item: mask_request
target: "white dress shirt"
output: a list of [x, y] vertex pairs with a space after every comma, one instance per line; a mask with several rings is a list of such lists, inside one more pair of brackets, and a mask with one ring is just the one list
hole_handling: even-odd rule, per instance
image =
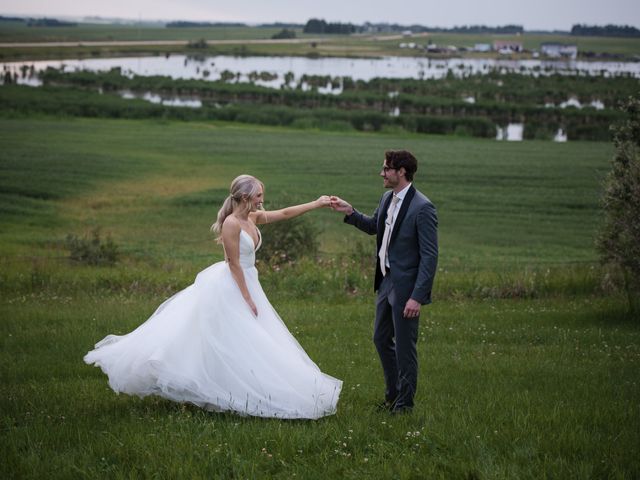
[[[395, 195], [398, 199], [395, 210], [394, 210], [391, 221], [392, 228], [391, 233], [392, 233], [395, 226], [395, 222], [397, 218], [399, 212], [402, 205], [403, 200], [412, 184], [410, 182], [405, 188], [396, 194], [392, 192], [392, 195]], [[389, 258], [388, 253], [386, 257], [385, 266], [390, 270]]]

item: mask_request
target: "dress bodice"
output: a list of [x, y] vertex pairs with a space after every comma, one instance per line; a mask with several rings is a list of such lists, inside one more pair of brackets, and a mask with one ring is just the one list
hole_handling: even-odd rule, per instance
[[241, 228], [239, 244], [239, 261], [242, 268], [249, 268], [255, 266], [255, 253], [261, 247], [262, 239], [259, 229], [257, 229], [259, 239], [258, 241], [258, 245], [255, 245], [252, 237], [249, 233], [242, 229]]

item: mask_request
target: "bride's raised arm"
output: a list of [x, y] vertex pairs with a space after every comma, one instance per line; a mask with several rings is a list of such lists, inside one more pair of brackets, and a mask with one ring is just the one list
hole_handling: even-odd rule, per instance
[[276, 222], [293, 218], [318, 208], [329, 207], [331, 203], [331, 200], [329, 196], [323, 195], [316, 200], [307, 203], [286, 207], [282, 209], [270, 211], [255, 211], [250, 213], [249, 215], [252, 221], [257, 224], [264, 224]]

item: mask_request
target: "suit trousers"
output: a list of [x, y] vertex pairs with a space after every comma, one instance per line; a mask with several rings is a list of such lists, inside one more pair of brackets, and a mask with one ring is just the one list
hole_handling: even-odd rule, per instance
[[419, 317], [413, 318], [407, 318], [402, 315], [407, 299], [397, 299], [390, 274], [386, 274], [379, 286], [376, 307], [376, 314], [373, 340], [381, 361], [386, 385], [385, 396], [386, 401], [395, 402], [395, 407], [413, 407], [417, 383], [418, 365], [417, 348]]

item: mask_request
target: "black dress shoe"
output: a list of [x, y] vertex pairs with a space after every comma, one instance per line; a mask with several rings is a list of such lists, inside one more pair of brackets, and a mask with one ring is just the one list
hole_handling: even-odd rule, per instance
[[389, 412], [393, 415], [403, 415], [412, 413], [413, 409], [413, 407], [409, 406], [395, 406]]
[[386, 412], [390, 412], [394, 409], [395, 405], [395, 401], [384, 400], [384, 401], [377, 403], [375, 407], [377, 411]]

